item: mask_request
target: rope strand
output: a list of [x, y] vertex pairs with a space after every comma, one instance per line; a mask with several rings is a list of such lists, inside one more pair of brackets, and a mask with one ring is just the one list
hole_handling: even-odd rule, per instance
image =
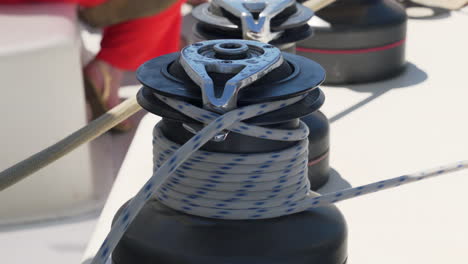
[[64, 156], [80, 146], [98, 137], [139, 111], [141, 107], [137, 102], [136, 98], [133, 97], [126, 100], [98, 118], [94, 120], [87, 125], [64, 138], [51, 146], [0, 172], [0, 191], [1, 191], [15, 184]]

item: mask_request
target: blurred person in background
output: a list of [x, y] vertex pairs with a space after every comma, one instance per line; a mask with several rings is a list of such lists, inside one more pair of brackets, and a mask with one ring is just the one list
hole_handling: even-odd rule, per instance
[[[100, 52], [83, 68], [86, 98], [91, 110], [93, 119], [98, 117], [120, 103], [118, 92], [125, 71], [135, 71], [141, 64], [150, 59], [169, 53], [176, 52], [179, 48], [181, 25], [181, 7], [185, 0], [0, 0], [0, 4], [73, 3], [78, 4], [78, 16], [85, 23], [92, 27], [103, 28]], [[129, 130], [132, 126], [131, 121], [127, 120], [115, 127], [112, 131], [123, 132]], [[194, 4], [198, 4], [206, 1], [200, 0], [188, 0]]]

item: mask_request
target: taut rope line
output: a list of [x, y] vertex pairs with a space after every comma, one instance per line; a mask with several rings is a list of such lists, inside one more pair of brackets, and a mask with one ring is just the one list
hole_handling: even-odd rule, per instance
[[28, 176], [50, 164], [69, 153], [83, 144], [88, 142], [98, 137], [139, 111], [141, 108], [135, 97], [133, 97], [126, 100], [98, 118], [94, 120], [87, 125], [73, 133], [47, 148], [8, 168], [0, 173], [0, 191], [5, 189], [22, 180]]

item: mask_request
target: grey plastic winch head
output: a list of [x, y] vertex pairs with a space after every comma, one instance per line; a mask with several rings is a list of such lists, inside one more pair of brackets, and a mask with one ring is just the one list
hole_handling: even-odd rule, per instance
[[293, 42], [307, 37], [312, 33], [306, 22], [314, 15], [312, 11], [293, 0], [213, 0], [212, 2], [201, 5], [194, 9], [192, 13], [197, 20], [208, 29], [194, 29], [198, 34], [205, 35], [203, 39], [228, 38], [240, 38], [250, 40], [255, 40], [266, 43], [278, 44], [274, 42], [284, 43]]
[[[256, 40], [267, 43], [276, 38], [282, 32], [272, 32], [270, 28], [270, 23], [272, 18], [277, 15], [287, 7], [295, 4], [295, 0], [273, 0], [255, 1], [249, 0], [245, 1], [231, 0], [214, 0], [213, 3], [228, 11], [241, 19], [243, 36], [244, 39], [249, 39]], [[257, 19], [254, 18], [254, 13], [259, 13]]]

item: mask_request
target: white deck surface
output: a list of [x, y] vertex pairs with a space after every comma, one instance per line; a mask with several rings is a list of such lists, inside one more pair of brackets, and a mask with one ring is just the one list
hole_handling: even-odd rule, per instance
[[[468, 126], [467, 122], [468, 108], [468, 33], [468, 8], [463, 11], [453, 12], [451, 16], [430, 20], [410, 20], [407, 46], [408, 70], [404, 75], [392, 80], [372, 84], [346, 87], [322, 87], [328, 99], [322, 109], [331, 121], [331, 166], [350, 184], [354, 186], [462, 159], [468, 158]], [[349, 230], [349, 264], [384, 263], [422, 263], [426, 264], [455, 263], [466, 263], [465, 252], [468, 252], [468, 216], [466, 192], [468, 185], [468, 172], [465, 171], [431, 180], [337, 204], [347, 219]], [[117, 208], [134, 194], [151, 174], [151, 131], [158, 118], [147, 114], [139, 127], [110, 196], [96, 226], [97, 213], [57, 221], [18, 226], [0, 227], [0, 245], [3, 263], [78, 263], [81, 256], [87, 261], [95, 252], [109, 229], [111, 220]], [[113, 147], [102, 147], [103, 154], [125, 153], [116, 149], [125, 149], [125, 140], [120, 137], [108, 137], [96, 142], [106, 146], [110, 141]], [[323, 192], [336, 189], [338, 185], [333, 182], [324, 188]], [[118, 168], [120, 156], [113, 164]]]
[[[467, 121], [468, 109], [468, 35], [466, 31], [468, 16], [467, 9], [442, 18], [429, 20], [410, 20], [407, 47], [408, 70], [398, 78], [377, 83], [340, 87], [322, 87], [328, 99], [322, 109], [331, 121], [331, 165], [350, 185], [355, 186], [459, 160], [468, 158], [468, 125]], [[450, 175], [339, 203], [339, 207], [345, 215], [349, 228], [349, 264], [379, 263], [383, 264], [412, 263], [436, 264], [445, 263], [465, 263], [468, 250], [468, 216], [466, 190], [468, 186], [468, 170]], [[148, 114], [142, 121], [90, 242], [83, 258], [85, 262], [94, 254], [109, 229], [112, 217], [121, 204], [129, 199], [151, 175], [151, 129], [159, 118]], [[325, 192], [338, 188], [333, 182], [320, 191]]]

